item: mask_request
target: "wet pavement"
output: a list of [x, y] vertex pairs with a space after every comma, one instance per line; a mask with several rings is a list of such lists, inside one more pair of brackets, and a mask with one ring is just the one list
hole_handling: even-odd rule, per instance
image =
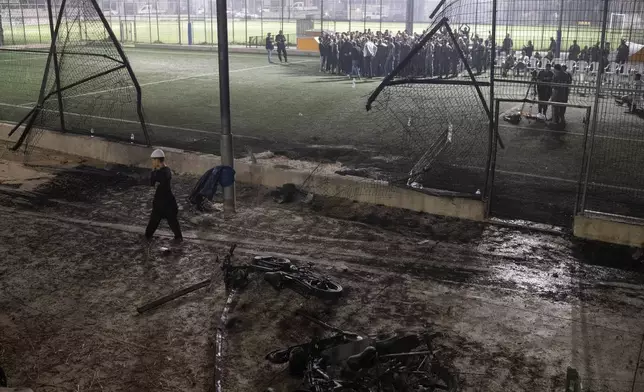
[[[286, 291], [278, 293], [259, 279], [239, 294], [230, 314], [224, 352], [223, 387], [225, 391], [250, 391], [272, 386], [282, 392], [298, 385], [279, 367], [265, 362], [262, 357], [273, 349], [307, 340], [320, 331], [294, 314], [301, 308], [338, 327], [370, 335], [389, 330], [432, 330], [444, 333], [439, 342], [442, 354], [458, 372], [465, 391], [539, 391], [562, 390], [568, 365], [579, 370], [585, 389], [595, 391], [644, 391], [644, 363], [638, 353], [644, 337], [644, 264], [632, 258], [630, 249], [578, 241], [563, 235], [451, 219], [316, 196], [311, 203], [274, 204], [268, 189], [238, 184], [239, 213], [226, 219], [220, 214], [198, 215], [184, 201], [197, 178], [176, 176], [173, 187], [181, 206], [180, 220], [187, 239], [187, 250], [170, 263], [154, 251], [148, 270], [142, 269], [142, 253], [137, 238], [147, 221], [153, 189], [145, 184], [146, 172], [113, 167], [98, 171], [88, 162], [55, 163], [61, 159], [50, 159], [50, 163], [29, 167], [53, 177], [20, 195], [21, 185], [0, 185], [0, 213], [3, 224], [0, 252], [12, 254], [0, 262], [2, 316], [10, 318], [14, 333], [0, 337], [0, 360], [7, 364], [17, 382], [30, 386], [36, 373], [20, 365], [39, 366], [38, 383], [53, 383], [65, 388], [83, 379], [87, 388], [91, 379], [62, 363], [56, 372], [43, 370], [42, 355], [53, 355], [52, 332], [42, 326], [48, 314], [29, 313], [29, 308], [47, 306], [61, 314], [94, 315], [78, 328], [79, 333], [106, 328], [139, 345], [148, 345], [145, 339], [162, 339], [153, 347], [175, 353], [187, 345], [198, 355], [184, 362], [204, 370], [189, 383], [160, 384], [182, 390], [208, 390], [214, 383], [205, 370], [213, 367], [215, 351], [209, 346], [226, 299], [221, 289], [211, 296], [196, 295], [155, 311], [150, 318], [133, 318], [130, 306], [209, 276], [213, 257], [236, 242], [240, 259], [263, 253], [285, 256], [302, 263], [313, 262], [316, 269], [343, 283], [347, 296], [333, 307]], [[158, 362], [157, 374], [144, 366], [130, 377], [148, 377], [143, 384], [124, 383], [115, 378], [116, 361], [98, 362], [90, 357], [109, 390], [131, 390], [132, 384], [148, 391], [155, 383], [148, 375], [176, 376], [170, 364]], [[114, 308], [94, 308], [99, 300], [89, 295], [95, 286], [104, 298], [120, 278]], [[26, 333], [42, 350], [20, 343], [26, 322], [34, 324]], [[125, 355], [139, 362], [150, 354], [143, 350]], [[45, 304], [41, 300], [54, 287], [62, 290]], [[84, 286], [91, 287], [88, 295], [66, 295]], [[98, 345], [92, 348], [102, 359], [111, 351]], [[168, 318], [167, 331], [153, 327], [162, 318]], [[92, 270], [102, 265], [96, 274], [78, 274], [78, 268]], [[161, 242], [171, 235], [162, 223]], [[20, 267], [31, 257], [38, 261], [28, 268]], [[105, 248], [113, 265], [105, 270]], [[53, 284], [62, 276], [70, 276], [66, 284]], [[183, 332], [179, 341], [172, 338], [177, 328]], [[42, 273], [47, 270], [62, 271], [56, 275]], [[29, 290], [19, 288], [30, 280]], [[73, 366], [83, 366], [81, 356]], [[44, 241], [33, 246], [36, 237]], [[65, 318], [58, 323], [65, 330]], [[114, 311], [118, 318], [106, 316]]]

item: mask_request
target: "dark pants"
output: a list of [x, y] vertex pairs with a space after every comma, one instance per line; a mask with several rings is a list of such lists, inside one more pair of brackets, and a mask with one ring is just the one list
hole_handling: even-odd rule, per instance
[[281, 63], [282, 61], [282, 55], [283, 53], [285, 63], [286, 62], [288, 62], [287, 57], [286, 47], [280, 47], [278, 44], [277, 53]]
[[[557, 124], [561, 124], [565, 123], [565, 117], [566, 107], [553, 105], [553, 121]], [[553, 98], [553, 102], [561, 102], [563, 101], [554, 100]]]
[[166, 219], [170, 227], [174, 234], [175, 239], [182, 239], [182, 235], [176, 212], [168, 212], [153, 208], [146, 230], [145, 235], [147, 239], [151, 239], [158, 227], [162, 219]]
[[[551, 96], [551, 92], [549, 91], [538, 91], [538, 97], [539, 101], [549, 101]], [[545, 116], [547, 112], [548, 105], [546, 104], [540, 104], [538, 105], [539, 109], [539, 113], [541, 113]]]
[[367, 77], [372, 77], [373, 75], [372, 62], [372, 57], [370, 56], [366, 56], [365, 58], [364, 56], [363, 71], [363, 75]]

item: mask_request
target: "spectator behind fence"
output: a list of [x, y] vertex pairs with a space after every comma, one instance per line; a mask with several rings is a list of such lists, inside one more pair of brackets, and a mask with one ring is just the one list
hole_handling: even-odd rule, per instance
[[[569, 82], [567, 73], [562, 70], [562, 66], [559, 64], [555, 64], [554, 69], [554, 75], [552, 81], [555, 84], [552, 89], [552, 94], [551, 101], [559, 103], [567, 103], [568, 95], [568, 87], [566, 86]], [[557, 105], [553, 105], [553, 119], [554, 123], [561, 126], [565, 126], [565, 107]]]
[[513, 46], [513, 42], [511, 38], [510, 39], [510, 34], [506, 34], [506, 36], [503, 42], [501, 50], [507, 54], [510, 54], [511, 51]]
[[620, 74], [624, 69], [623, 65], [628, 61], [629, 53], [629, 47], [626, 43], [626, 40], [622, 39], [620, 45], [617, 50], [616, 61], [621, 66], [620, 69]]
[[550, 41], [548, 49], [549, 52], [555, 53], [557, 50], [557, 44], [556, 40], [552, 37], [550, 37]]
[[[539, 71], [537, 76], [536, 91], [539, 101], [546, 102], [550, 100], [552, 93], [552, 87], [550, 84], [552, 81], [554, 75], [551, 69], [551, 65], [549, 62], [546, 66], [546, 69]], [[548, 105], [541, 102], [538, 106], [539, 113], [544, 115], [544, 118], [547, 114]]]
[[581, 50], [576, 40], [573, 40], [573, 44], [570, 47], [568, 53], [568, 58], [569, 60], [578, 61], [580, 56]]
[[533, 56], [534, 50], [534, 46], [531, 40], [529, 40], [527, 45], [523, 47], [522, 53], [529, 58], [530, 58]]

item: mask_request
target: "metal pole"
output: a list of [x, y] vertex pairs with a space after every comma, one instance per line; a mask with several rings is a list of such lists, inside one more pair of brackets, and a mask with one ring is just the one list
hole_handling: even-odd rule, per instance
[[[156, 18], [157, 36], [157, 42], [160, 42], [160, 33], [159, 18], [159, 14], [158, 1], [155, 1], [155, 14]], [[167, 11], [167, 6], [166, 9]]]
[[[280, 25], [280, 29], [283, 30], [284, 16], [284, 0], [281, 0], [281, 14]], [[290, 20], [290, 12], [291, 8], [289, 5], [289, 22]], [[263, 35], [262, 36], [263, 38]]]
[[187, 4], [188, 24], [188, 32], [189, 36], [188, 37], [188, 41], [189, 45], [193, 44], [194, 42], [194, 32], [192, 28], [191, 11], [191, 5], [190, 0], [187, 0]]
[[379, 24], [379, 31], [382, 32], [382, 16], [383, 4], [383, 0], [380, 0], [379, 11], [379, 19], [380, 23]]
[[181, 15], [181, 0], [178, 0], [178, 42], [180, 46], [182, 43], [182, 34]]
[[324, 28], [323, 29], [324, 13], [323, 0], [320, 0], [320, 6], [321, 18], [320, 25], [321, 35], [323, 34]]
[[478, 30], [479, 12], [479, 3], [477, 0], [475, 7], [475, 21], [473, 34], [476, 35], [478, 34]]
[[40, 22], [39, 9], [39, 7], [38, 0], [36, 2], [36, 12], [38, 29], [39, 39], [39, 43], [42, 43], [42, 38]]
[[555, 57], [560, 58], [562, 39], [562, 29], [563, 21], [564, 5], [564, 1], [566, 0], [561, 0], [560, 11], [558, 16], [559, 16], [557, 35], [557, 46], [556, 50], [557, 52]]
[[21, 14], [23, 29], [23, 35], [24, 43], [27, 44], [26, 29], [24, 14], [24, 13], [21, 0], [18, 2], [20, 9]]
[[[593, 117], [591, 125], [591, 139], [590, 148], [588, 153], [584, 183], [584, 189], [580, 207], [582, 211], [585, 210], [588, 184], [591, 163], [594, 146], [599, 110], [599, 106], [600, 92], [605, 65], [601, 60], [597, 71], [597, 75]], [[609, 0], [604, 0], [604, 8], [601, 35], [601, 47], [602, 59], [605, 48], [605, 44], [607, 25], [608, 20]]]
[[353, 31], [352, 30], [351, 27], [352, 13], [351, 4], [351, 0], [348, 1], [349, 13], [348, 11], [349, 19], [349, 32]]
[[[233, 144], [231, 130], [230, 107], [229, 74], [228, 40], [227, 27], [226, 0], [217, 0], [218, 53], [219, 73], [220, 103], [221, 129], [221, 163], [225, 166], [234, 167]], [[224, 204], [224, 213], [235, 213], [235, 190], [234, 185], [223, 188]]]
[[[234, 23], [235, 25], [234, 6], [234, 0], [232, 1], [231, 10], [232, 28], [232, 39], [234, 43], [235, 41], [235, 30]], [[219, 35], [219, 27], [218, 29], [218, 37]], [[217, 0], [218, 2], [220, 1], [218, 0]], [[218, 19], [219, 21], [219, 16]], [[226, 43], [228, 43], [227, 41]]]
[[632, 16], [631, 22], [629, 30], [629, 38], [628, 36], [629, 48], [632, 37], [632, 33], [634, 24], [635, 15], [636, 11], [636, 7], [637, 1], [633, 1], [633, 5]]
[[409, 35], [413, 33], [414, 6], [414, 0], [407, 0], [406, 20], [406, 24], [405, 29]]
[[367, 28], [366, 27], [366, 17], [367, 13], [366, 6], [366, 0], [363, 0], [363, 32], [366, 32]]
[[12, 20], [11, 10], [11, 6], [9, 2], [9, 0], [7, 0], [8, 13], [10, 29], [11, 33], [12, 45], [15, 45], [15, 41], [13, 25]]
[[497, 0], [493, 0], [492, 5], [491, 45], [490, 52], [490, 91], [489, 106], [492, 113], [489, 119], [488, 156], [486, 167], [487, 170], [485, 184], [485, 190], [488, 204], [487, 215], [489, 215], [489, 206], [491, 202], [491, 190], [492, 186], [491, 181], [494, 176], [494, 168], [491, 163], [496, 159], [492, 154], [496, 155], [496, 140], [495, 123], [497, 122], [499, 107], [499, 102], [495, 102], [494, 80], [494, 76], [496, 53], [496, 34], [497, 12]]
[[64, 115], [64, 110], [61, 90], [60, 77], [60, 72], [58, 60], [56, 43], [63, 11], [67, 2], [63, 0], [61, 4], [61, 9], [57, 19], [59, 19], [56, 23], [56, 27], [54, 27], [53, 14], [52, 9], [51, 0], [47, 0], [48, 4], [49, 21], [50, 25], [50, 31], [52, 39], [52, 43], [50, 49], [52, 53], [52, 58], [54, 66], [55, 76], [55, 80], [57, 91], [58, 106], [61, 124], [61, 130], [64, 131], [66, 130]]
[[149, 1], [147, 2], [148, 8], [148, 15], [149, 33], [149, 43], [152, 43], [152, 36], [151, 17], [151, 5]]
[[245, 12], [245, 35], [244, 42], [247, 42], [248, 40], [248, 1], [246, 0], [244, 0]]
[[211, 37], [211, 42], [214, 46], [214, 35], [213, 16], [213, 4], [212, 0], [209, 0], [210, 15], [210, 19]]

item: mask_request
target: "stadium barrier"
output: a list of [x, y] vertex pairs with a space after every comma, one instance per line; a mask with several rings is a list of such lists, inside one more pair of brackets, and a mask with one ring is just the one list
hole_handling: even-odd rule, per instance
[[[254, 164], [238, 159], [235, 163], [236, 177], [239, 182], [261, 185], [269, 187], [279, 187], [287, 183], [299, 184], [308, 183], [307, 191], [324, 196], [341, 197], [354, 201], [406, 209], [414, 211], [478, 221], [484, 220], [484, 204], [479, 200], [461, 197], [431, 195], [411, 189], [400, 188], [391, 186], [387, 183], [358, 177], [337, 175], [332, 172], [321, 174], [312, 174], [315, 163], [298, 162], [299, 170], [289, 170], [277, 167], [268, 160], [260, 160], [262, 164]], [[69, 134], [39, 129], [40, 135], [39, 146], [46, 149], [87, 158], [104, 162], [145, 168], [149, 168], [149, 156], [154, 147], [110, 141], [103, 138]], [[191, 152], [159, 146], [154, 146], [163, 148], [174, 172], [200, 176], [207, 170], [220, 164], [220, 156]], [[0, 140], [15, 142], [18, 138], [6, 136], [13, 125], [0, 123]]]

